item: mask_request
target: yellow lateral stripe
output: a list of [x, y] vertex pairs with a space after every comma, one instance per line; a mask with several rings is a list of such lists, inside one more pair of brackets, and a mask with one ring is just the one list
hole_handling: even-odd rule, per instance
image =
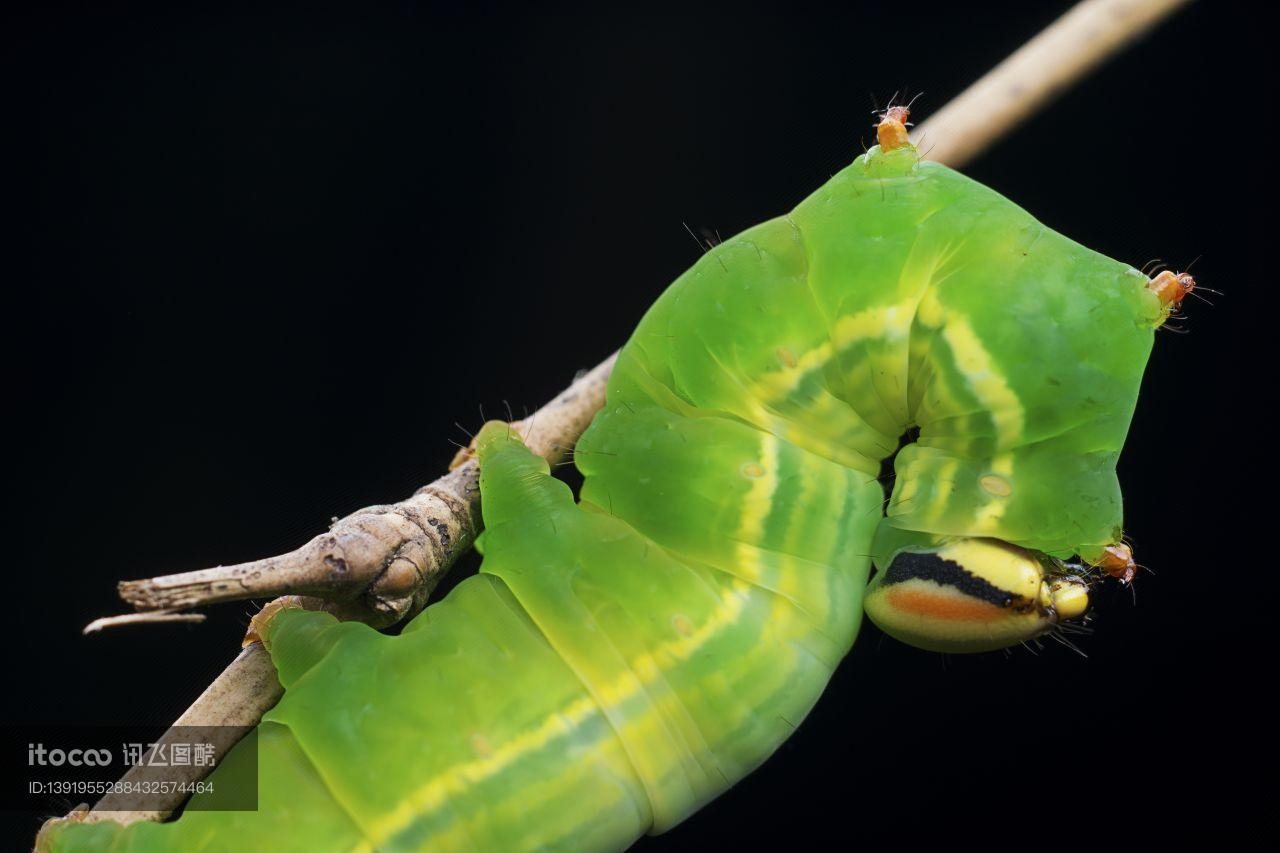
[[755, 464], [760, 473], [753, 479], [749, 490], [742, 500], [742, 512], [736, 539], [739, 561], [750, 562], [755, 556], [743, 543], [759, 543], [763, 536], [765, 524], [771, 509], [772, 500], [778, 484], [778, 438], [766, 432], [758, 432], [761, 444], [761, 460]]
[[653, 651], [639, 656], [635, 663], [638, 670], [654, 676], [660, 675], [659, 661], [675, 663], [687, 660], [718, 633], [734, 624], [742, 612], [753, 586], [747, 582], [735, 577], [722, 596], [721, 601], [712, 617], [688, 636], [664, 642]]
[[813, 372], [822, 369], [832, 356], [832, 344], [827, 341], [805, 352], [798, 358], [792, 358], [782, 369], [766, 373], [752, 385], [748, 392], [754, 397], [774, 401], [786, 398]]
[[1024, 425], [1024, 410], [1020, 399], [997, 370], [991, 355], [984, 347], [970, 324], [952, 312], [947, 318], [942, 334], [952, 353], [957, 370], [963, 375], [978, 400], [992, 416], [996, 430], [996, 447], [1002, 449], [1014, 448], [1022, 437]]
[[905, 341], [909, 333], [914, 311], [904, 310], [905, 305], [891, 304], [866, 309], [856, 314], [844, 316], [838, 319], [831, 335], [838, 351], [843, 351], [855, 343], [862, 341], [892, 342]]
[[[952, 494], [952, 489], [944, 487], [955, 482], [960, 463], [954, 459], [946, 459], [939, 466], [933, 478], [934, 482], [932, 500], [928, 506], [911, 507], [907, 512], [931, 524], [944, 517], [950, 505]], [[899, 504], [904, 499], [899, 499]]]
[[399, 804], [372, 828], [375, 844], [382, 844], [422, 816], [435, 811], [442, 805], [447, 795], [463, 792], [469, 786], [500, 773], [522, 756], [544, 746], [552, 740], [570, 733], [572, 729], [600, 711], [592, 697], [583, 697], [576, 700], [563, 710], [552, 713], [536, 728], [521, 733], [492, 751], [489, 755], [464, 764], [452, 766], [444, 773], [431, 779], [402, 799]]
[[[457, 794], [503, 771], [522, 757], [547, 745], [552, 740], [566, 735], [594, 714], [602, 712], [593, 697], [587, 696], [576, 700], [564, 710], [554, 712], [535, 728], [522, 733], [492, 750], [491, 754], [461, 765], [455, 765], [407, 794], [396, 807], [371, 828], [375, 846], [384, 843], [423, 816], [438, 810], [449, 794]], [[652, 685], [663, 673], [658, 661], [680, 661], [688, 659], [717, 633], [732, 625], [740, 614], [753, 586], [736, 577], [725, 591], [714, 615], [689, 636], [665, 642], [652, 652], [642, 655], [633, 662], [633, 673], [639, 681], [630, 675], [622, 677], [603, 687], [599, 692], [611, 706], [619, 706], [643, 692], [638, 686]], [[635, 724], [644, 725], [643, 720], [636, 719]]]
[[979, 478], [979, 482], [986, 501], [975, 515], [973, 532], [978, 535], [994, 533], [997, 529], [997, 524], [1003, 516], [1013, 491], [1012, 485], [1013, 459], [1011, 454], [1001, 454], [993, 460], [988, 473]]

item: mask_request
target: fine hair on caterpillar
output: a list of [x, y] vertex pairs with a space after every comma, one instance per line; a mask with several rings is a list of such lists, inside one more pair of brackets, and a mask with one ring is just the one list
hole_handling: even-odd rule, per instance
[[922, 90], [909, 97], [906, 93], [910, 90], [904, 87], [891, 96], [883, 109], [879, 107], [874, 96], [872, 97], [873, 105], [872, 114], [877, 117], [876, 127], [887, 118], [901, 123], [907, 127], [914, 126], [908, 120], [910, 116], [910, 111], [916, 100], [924, 94]]

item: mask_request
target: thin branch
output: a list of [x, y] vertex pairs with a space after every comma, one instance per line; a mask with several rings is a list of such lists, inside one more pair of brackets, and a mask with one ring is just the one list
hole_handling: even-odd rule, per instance
[[[246, 563], [120, 583], [120, 596], [140, 611], [172, 611], [231, 601], [287, 595], [313, 596], [327, 601], [326, 608], [342, 618], [355, 619], [383, 628], [416, 614], [455, 559], [470, 548], [480, 524], [477, 464], [466, 450], [457, 457], [452, 470], [402, 502], [365, 508], [333, 523], [329, 531], [287, 554]], [[554, 464], [564, 457], [603, 403], [605, 386], [613, 363], [613, 355], [528, 418], [513, 424], [531, 448]], [[93, 623], [125, 622], [121, 616]]]
[[956, 167], [968, 162], [1109, 58], [1113, 56], [1191, 0], [1083, 0], [919, 126], [913, 136], [930, 158]]
[[[415, 613], [448, 565], [471, 545], [479, 523], [475, 462], [462, 453], [455, 469], [402, 503], [360, 511], [292, 554], [253, 563], [122, 584], [122, 594], [141, 608], [184, 606], [281, 593], [311, 592], [329, 599], [304, 601], [305, 606], [328, 609], [340, 616], [384, 624], [389, 617]], [[1188, 0], [1084, 0], [917, 129], [917, 137], [932, 145], [931, 158], [958, 167], [991, 145], [1051, 98]], [[269, 657], [259, 642], [251, 642], [175, 724], [206, 724], [253, 725], [283, 694]], [[516, 426], [531, 447], [554, 463], [566, 454], [603, 403], [605, 386], [615, 359], [611, 357], [580, 378], [548, 405]], [[441, 517], [452, 531], [446, 544], [404, 516], [420, 513], [418, 498], [425, 494], [440, 499]], [[67, 819], [132, 821], [162, 818], [171, 812], [104, 812], [100, 803], [93, 812], [75, 811]], [[385, 562], [387, 542], [407, 549], [405, 563], [419, 576], [418, 585], [407, 588], [389, 570], [397, 560]], [[343, 559], [347, 568], [347, 580], [319, 570], [327, 557]]]
[[[261, 643], [248, 644], [175, 723], [174, 727], [196, 726], [223, 727], [209, 730], [207, 736], [221, 755], [233, 744], [213, 742], [222, 734], [231, 735], [239, 728], [255, 726], [268, 710], [276, 704], [283, 692], [269, 654]], [[106, 795], [90, 810], [74, 810], [64, 820], [92, 822], [106, 820], [127, 824], [142, 820], [164, 820], [187, 796], [175, 793], [167, 806], [154, 810], [116, 810], [118, 795]], [[212, 767], [193, 766], [165, 768], [163, 782], [197, 782], [207, 776]], [[134, 765], [122, 778], [126, 789], [137, 787], [131, 783], [149, 781], [146, 775], [158, 769], [146, 765]], [[173, 739], [173, 728], [157, 742], [167, 744]]]
[[320, 597], [355, 617], [381, 628], [416, 613], [458, 554], [465, 552], [475, 537], [478, 515], [478, 470], [472, 465], [454, 470], [399, 503], [365, 508], [334, 523], [328, 531], [288, 554], [247, 563], [121, 583], [120, 596], [140, 611], [186, 609], [224, 602], [296, 594]]

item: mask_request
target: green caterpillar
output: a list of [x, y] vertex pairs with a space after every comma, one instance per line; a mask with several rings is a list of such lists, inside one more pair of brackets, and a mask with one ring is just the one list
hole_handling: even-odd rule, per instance
[[[477, 437], [485, 525], [482, 569], [393, 637], [316, 612], [283, 609], [263, 634], [287, 693], [259, 727], [260, 807], [256, 812], [190, 812], [170, 824], [50, 823], [38, 838], [40, 850], [279, 850], [616, 849], [671, 828], [761, 764], [804, 719], [856, 637], [864, 610], [890, 634], [926, 648], [964, 652], [1002, 647], [1035, 637], [1085, 609], [1087, 580], [1063, 561], [1075, 556], [1128, 580], [1133, 562], [1121, 539], [1121, 500], [1115, 469], [1155, 330], [1192, 284], [1168, 272], [1154, 280], [1057, 235], [997, 193], [918, 155], [891, 110], [875, 146], [786, 215], [754, 227], [708, 252], [653, 305], [618, 358], [605, 406], [578, 444], [576, 461], [586, 479], [579, 502], [503, 424], [489, 424]], [[896, 482], [887, 508], [877, 474], [895, 451]], [[899, 450], [899, 438], [914, 427], [919, 437]]]

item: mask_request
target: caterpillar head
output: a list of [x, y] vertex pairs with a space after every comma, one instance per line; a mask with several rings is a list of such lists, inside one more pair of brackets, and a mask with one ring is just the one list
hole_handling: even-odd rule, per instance
[[926, 650], [955, 653], [992, 651], [1021, 643], [1054, 630], [1063, 621], [1082, 617], [1088, 606], [1088, 585], [1082, 578], [1053, 561], [1021, 548], [993, 539], [962, 538], [951, 540], [931, 552], [899, 552], [887, 569], [878, 574], [868, 588], [864, 605], [867, 615], [881, 630], [898, 640]]

